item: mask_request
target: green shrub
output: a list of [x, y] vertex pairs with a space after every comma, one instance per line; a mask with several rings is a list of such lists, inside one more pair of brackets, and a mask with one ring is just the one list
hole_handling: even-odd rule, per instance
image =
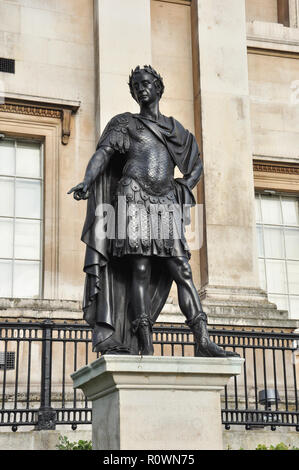
[[277, 446], [270, 445], [270, 447], [267, 447], [267, 446], [263, 444], [259, 444], [255, 450], [293, 450], [299, 450], [297, 447], [284, 444], [284, 443], [281, 442], [276, 445]]
[[59, 450], [92, 450], [92, 441], [80, 440], [76, 442], [70, 442], [66, 436], [59, 436], [59, 444], [55, 447]]

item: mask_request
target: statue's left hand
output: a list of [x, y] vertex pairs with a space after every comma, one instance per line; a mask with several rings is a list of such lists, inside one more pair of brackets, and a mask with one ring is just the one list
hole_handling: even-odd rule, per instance
[[73, 195], [74, 199], [78, 200], [82, 200], [88, 199], [89, 195], [88, 187], [86, 183], [82, 182], [77, 185], [69, 190], [67, 194], [71, 194], [72, 192], [74, 193]]

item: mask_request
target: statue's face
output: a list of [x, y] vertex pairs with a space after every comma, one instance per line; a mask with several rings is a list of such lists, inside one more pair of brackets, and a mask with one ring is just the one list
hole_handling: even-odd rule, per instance
[[132, 81], [132, 85], [134, 93], [134, 97], [139, 104], [149, 104], [154, 102], [160, 99], [157, 87], [155, 83], [156, 80], [154, 76], [145, 71], [139, 71], [141, 72], [135, 73]]

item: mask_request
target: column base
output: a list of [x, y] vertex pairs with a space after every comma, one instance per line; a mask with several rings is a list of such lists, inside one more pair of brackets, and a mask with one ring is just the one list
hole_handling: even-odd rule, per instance
[[206, 285], [199, 292], [204, 311], [207, 313], [209, 325], [217, 324], [237, 326], [267, 327], [296, 328], [296, 323], [289, 318], [288, 311], [278, 310], [276, 305], [268, 300], [267, 294], [264, 290], [257, 288], [243, 288]]
[[[266, 292], [260, 288], [230, 287], [211, 285], [205, 285], [199, 292], [200, 297], [203, 309], [207, 314], [209, 327], [214, 326], [224, 326], [230, 328], [238, 327], [255, 328], [278, 328], [290, 331], [293, 331], [299, 327], [299, 320], [291, 319], [287, 311], [283, 310], [278, 310], [276, 304], [270, 302]], [[158, 319], [159, 323], [181, 324], [186, 320], [177, 304], [168, 302], [164, 307]]]
[[94, 450], [170, 450], [197, 450], [219, 450], [223, 449], [222, 438], [221, 407], [220, 394], [230, 377], [240, 374], [244, 359], [236, 358], [163, 357], [159, 356], [118, 356], [106, 355], [75, 372], [72, 376], [74, 387], [82, 389], [87, 398], [92, 401], [92, 430]]

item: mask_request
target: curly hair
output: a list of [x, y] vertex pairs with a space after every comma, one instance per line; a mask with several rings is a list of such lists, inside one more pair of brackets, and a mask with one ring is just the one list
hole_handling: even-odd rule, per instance
[[162, 96], [164, 91], [164, 85], [163, 80], [160, 74], [154, 69], [149, 65], [144, 65], [141, 69], [139, 65], [133, 70], [132, 70], [130, 75], [128, 84], [130, 89], [130, 92], [133, 98], [135, 99], [133, 87], [133, 84], [132, 84], [134, 76], [136, 73], [140, 73], [141, 71], [145, 71], [150, 74], [155, 78], [155, 84], [159, 91], [159, 95], [161, 99]]

